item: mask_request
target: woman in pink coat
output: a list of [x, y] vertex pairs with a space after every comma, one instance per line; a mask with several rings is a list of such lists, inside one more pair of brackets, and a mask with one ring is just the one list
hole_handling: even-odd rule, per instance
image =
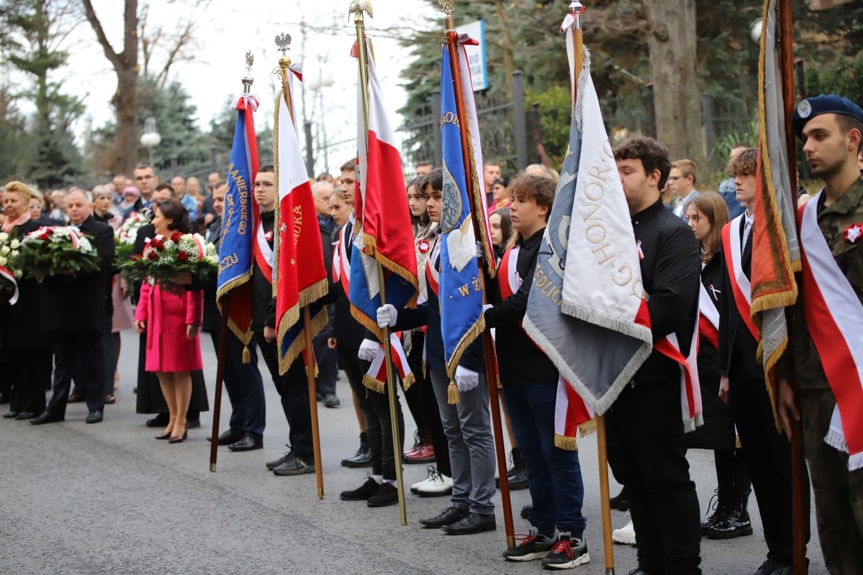
[[[164, 431], [157, 439], [168, 439], [170, 444], [183, 441], [187, 435], [185, 415], [189, 405], [192, 390], [191, 371], [203, 369], [198, 332], [202, 321], [203, 307], [203, 291], [186, 291], [179, 295], [163, 289], [151, 281], [145, 281], [142, 285], [135, 317], [135, 326], [139, 333], [147, 332], [145, 371], [156, 372], [169, 412], [169, 422]], [[189, 228], [189, 217], [185, 207], [174, 198], [156, 203], [152, 224], [157, 235], [168, 237], [174, 232], [186, 233]]]

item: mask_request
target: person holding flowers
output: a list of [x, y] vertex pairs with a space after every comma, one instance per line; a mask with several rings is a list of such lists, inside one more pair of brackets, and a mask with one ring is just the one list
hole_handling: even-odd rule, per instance
[[[85, 192], [76, 189], [67, 195], [64, 209], [72, 228], [45, 228], [33, 244], [47, 246], [54, 264], [43, 272], [46, 295], [45, 318], [46, 328], [51, 337], [54, 356], [54, 376], [52, 396], [44, 412], [36, 418], [31, 420], [31, 424], [38, 425], [64, 420], [72, 378], [84, 395], [88, 409], [87, 423], [100, 423], [103, 419], [105, 358], [101, 339], [110, 329], [112, 313], [110, 290], [111, 273], [115, 250], [112, 228], [92, 218], [92, 202]], [[61, 241], [54, 241], [55, 236], [68, 238]], [[70, 257], [74, 252], [77, 258]]]
[[[45, 390], [50, 382], [51, 366], [51, 354], [44, 328], [42, 309], [45, 304], [43, 287], [36, 279], [21, 277], [17, 272], [18, 297], [16, 301], [0, 301], [0, 354], [7, 356], [7, 373], [11, 391], [10, 409], [2, 417], [21, 420], [30, 419], [45, 410]], [[3, 205], [7, 218], [0, 232], [0, 266], [14, 272], [14, 258], [25, 235], [39, 228], [39, 223], [33, 220], [27, 208], [33, 192], [29, 187], [18, 181], [7, 183], [3, 197]]]
[[[162, 434], [155, 438], [175, 443], [181, 442], [187, 438], [186, 415], [192, 395], [192, 370], [202, 370], [202, 358], [198, 333], [202, 322], [203, 306], [203, 292], [199, 290], [170, 289], [166, 283], [152, 277], [142, 284], [135, 316], [135, 327], [140, 334], [146, 332], [146, 371], [156, 373], [169, 411], [169, 421]], [[178, 262], [183, 262], [192, 257], [182, 246], [183, 233], [190, 228], [188, 212], [178, 200], [172, 198], [156, 202], [152, 223], [156, 236], [150, 240], [143, 253], [143, 258], [158, 259], [159, 254], [179, 246], [176, 257]]]

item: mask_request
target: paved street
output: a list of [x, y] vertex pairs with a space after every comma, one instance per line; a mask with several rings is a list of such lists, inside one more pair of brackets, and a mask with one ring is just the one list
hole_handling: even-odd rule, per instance
[[[117, 404], [107, 407], [103, 424], [85, 425], [86, 405], [70, 404], [65, 422], [35, 427], [23, 422], [0, 420], [0, 573], [14, 575], [39, 574], [251, 574], [287, 573], [380, 574], [518, 574], [542, 572], [539, 562], [507, 563], [499, 556], [505, 545], [502, 515], [498, 505], [498, 532], [456, 537], [420, 528], [418, 519], [436, 514], [448, 504], [448, 498], [422, 498], [407, 494], [408, 525], [400, 526], [397, 506], [371, 510], [363, 503], [339, 501], [338, 492], [362, 484], [368, 471], [343, 468], [338, 462], [356, 449], [358, 431], [344, 374], [337, 389], [343, 405], [337, 409], [319, 408], [324, 466], [325, 499], [317, 499], [314, 475], [278, 478], [264, 469], [264, 462], [282, 455], [288, 430], [272, 382], [266, 379], [268, 418], [264, 450], [236, 454], [220, 447], [217, 472], [210, 472], [208, 435], [213, 412], [202, 414], [203, 428], [190, 431], [188, 442], [174, 445], [152, 439], [159, 431], [144, 427], [146, 416], [134, 414], [134, 373], [138, 337], [126, 331], [121, 358], [121, 380]], [[756, 535], [723, 542], [702, 540], [704, 574], [749, 574], [759, 566], [766, 553], [754, 496], [749, 505]], [[586, 492], [587, 539], [593, 561], [571, 572], [594, 575], [605, 573], [602, 549], [595, 438], [589, 437], [579, 441]], [[712, 452], [694, 451], [689, 456], [703, 512], [715, 486]], [[617, 574], [624, 574], [636, 566], [634, 548], [619, 545], [614, 547]], [[202, 340], [211, 408], [214, 396], [215, 358], [208, 336]], [[526, 490], [512, 493], [516, 533], [526, 533], [528, 526], [517, 511], [530, 500]], [[809, 547], [812, 575], [826, 573], [815, 533]], [[425, 465], [408, 465], [403, 468], [406, 486], [425, 477]], [[413, 422], [403, 401], [408, 431], [407, 446], [412, 442]], [[230, 405], [224, 395], [221, 430], [226, 424]], [[627, 522], [625, 514], [613, 511], [615, 528]]]

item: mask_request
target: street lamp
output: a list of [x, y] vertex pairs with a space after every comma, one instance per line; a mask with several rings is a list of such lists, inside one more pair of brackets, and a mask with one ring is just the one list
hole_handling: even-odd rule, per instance
[[149, 165], [153, 167], [153, 147], [157, 146], [161, 141], [161, 137], [157, 130], [155, 118], [150, 117], [145, 120], [144, 131], [140, 138], [141, 145], [148, 149], [149, 157]]

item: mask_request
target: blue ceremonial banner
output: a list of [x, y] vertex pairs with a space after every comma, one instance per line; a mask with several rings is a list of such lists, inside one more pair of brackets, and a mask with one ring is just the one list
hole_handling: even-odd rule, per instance
[[467, 348], [484, 330], [484, 323], [482, 314], [483, 294], [477, 257], [477, 238], [471, 215], [471, 205], [468, 195], [467, 178], [471, 177], [469, 166], [465, 167], [453, 79], [451, 60], [446, 45], [442, 53], [441, 76], [441, 125], [443, 168], [443, 195], [440, 227], [441, 233], [441, 269], [439, 279], [439, 292], [444, 350], [448, 374], [453, 377], [460, 358]]
[[[228, 326], [245, 345], [251, 341], [251, 305], [252, 291], [251, 280], [253, 256], [252, 249], [256, 216], [259, 211], [253, 195], [253, 184], [258, 168], [258, 152], [253, 119], [253, 113], [259, 103], [255, 97], [243, 95], [237, 102], [238, 115], [227, 175], [227, 189], [223, 214], [217, 286], [217, 302], [222, 313], [228, 313]], [[230, 293], [228, 309], [223, 309], [223, 300]]]

